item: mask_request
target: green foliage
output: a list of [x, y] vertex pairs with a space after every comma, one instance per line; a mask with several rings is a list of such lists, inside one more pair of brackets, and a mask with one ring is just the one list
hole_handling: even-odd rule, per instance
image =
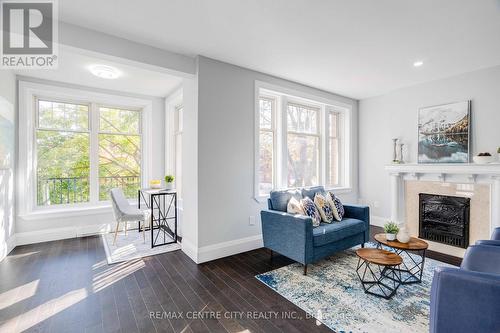
[[498, 147], [497, 152], [498, 153], [500, 154], [500, 147]]
[[384, 225], [384, 229], [385, 233], [392, 234], [396, 234], [399, 232], [399, 228], [397, 224], [395, 222], [389, 221]]
[[172, 183], [174, 181], [175, 177], [172, 175], [166, 175], [165, 178], [165, 182], [168, 183]]
[[[90, 197], [90, 135], [88, 128], [89, 111], [87, 106], [39, 101], [39, 117], [38, 121], [40, 129], [36, 131], [37, 151], [37, 205], [47, 205], [88, 202]], [[109, 200], [109, 189], [116, 187], [122, 188], [126, 196], [130, 198], [136, 197], [140, 186], [141, 142], [139, 132], [140, 112], [105, 108], [100, 108], [100, 130], [107, 133], [98, 135], [99, 145], [99, 158], [98, 162], [99, 182], [99, 200]]]

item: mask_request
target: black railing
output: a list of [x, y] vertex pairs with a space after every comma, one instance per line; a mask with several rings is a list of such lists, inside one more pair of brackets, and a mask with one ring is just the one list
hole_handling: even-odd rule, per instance
[[[90, 201], [90, 183], [88, 177], [64, 177], [62, 178], [46, 178], [38, 180], [37, 189], [37, 205], [41, 206], [63, 204], [83, 203]], [[140, 176], [112, 176], [108, 177], [99, 177], [99, 200], [109, 200], [109, 189], [117, 187], [122, 188], [125, 194], [129, 198], [135, 198], [140, 187]]]

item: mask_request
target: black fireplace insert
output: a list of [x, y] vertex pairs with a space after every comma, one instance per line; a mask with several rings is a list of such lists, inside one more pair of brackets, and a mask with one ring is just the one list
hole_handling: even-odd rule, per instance
[[470, 199], [470, 198], [419, 193], [419, 238], [462, 248], [467, 248], [469, 244]]

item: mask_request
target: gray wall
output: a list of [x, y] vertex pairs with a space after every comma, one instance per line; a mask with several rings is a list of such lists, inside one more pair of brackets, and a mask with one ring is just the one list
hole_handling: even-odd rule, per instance
[[14, 184], [14, 170], [15, 156], [12, 156], [15, 151], [16, 142], [15, 131], [15, 119], [16, 85], [15, 76], [11, 71], [5, 70], [0, 70], [0, 132], [0, 138], [3, 142], [0, 142], [0, 260], [2, 260], [9, 250], [7, 244], [8, 240], [15, 232], [15, 221]]
[[[259, 211], [268, 205], [257, 203], [253, 198], [254, 168], [254, 86], [255, 79], [331, 99], [336, 99], [353, 105], [353, 123], [357, 124], [357, 101], [315, 89], [250, 70], [200, 56], [198, 75], [198, 217], [198, 231], [200, 247], [257, 235], [261, 233]], [[341, 196], [346, 202], [355, 202], [357, 198], [357, 172], [353, 172], [353, 192]], [[355, 125], [353, 158], [354, 168], [357, 164], [357, 156], [356, 127]], [[255, 216], [256, 225], [249, 227], [249, 216]]]
[[497, 66], [449, 78], [422, 84], [398, 90], [385, 95], [360, 101], [359, 108], [359, 179], [360, 201], [370, 205], [372, 215], [386, 218], [390, 216], [390, 199], [387, 190], [390, 180], [383, 167], [392, 161], [392, 138], [399, 138], [407, 145], [406, 160], [415, 163], [417, 158], [417, 131], [418, 109], [422, 107], [435, 105], [464, 100], [472, 100], [471, 115], [472, 155], [484, 151], [495, 153], [500, 144], [500, 66]]

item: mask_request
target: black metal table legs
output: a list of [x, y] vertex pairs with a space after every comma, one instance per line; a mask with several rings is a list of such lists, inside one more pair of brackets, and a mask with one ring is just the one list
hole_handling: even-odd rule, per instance
[[[401, 275], [401, 284], [405, 285], [417, 283], [421, 283], [424, 267], [426, 250], [406, 250], [400, 249], [390, 248], [390, 250], [401, 256], [403, 260], [402, 267], [398, 269]], [[377, 246], [377, 248], [382, 248], [380, 242]]]
[[382, 266], [368, 262], [358, 257], [358, 262], [356, 272], [365, 292], [372, 295], [383, 298], [388, 300], [394, 296], [401, 283], [400, 274], [400, 270], [395, 266]]

